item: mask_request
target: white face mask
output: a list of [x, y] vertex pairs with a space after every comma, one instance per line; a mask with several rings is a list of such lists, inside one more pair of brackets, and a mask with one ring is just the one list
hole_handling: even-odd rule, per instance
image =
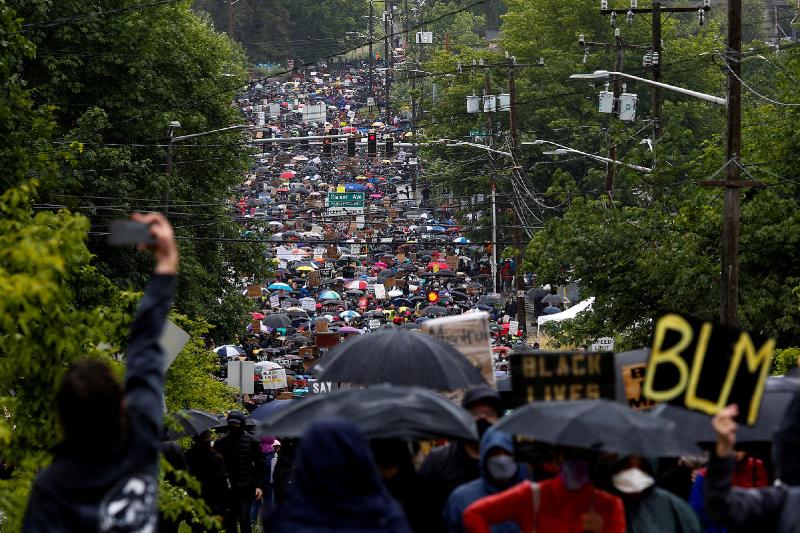
[[630, 468], [617, 473], [612, 478], [612, 483], [616, 489], [623, 493], [630, 494], [640, 493], [654, 485], [655, 481], [650, 475], [637, 468]]

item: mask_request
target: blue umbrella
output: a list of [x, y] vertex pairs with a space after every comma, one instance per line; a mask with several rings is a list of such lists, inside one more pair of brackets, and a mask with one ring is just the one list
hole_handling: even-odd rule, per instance
[[292, 287], [285, 283], [280, 282], [276, 282], [271, 284], [267, 287], [268, 289], [269, 290], [277, 290], [292, 291]]
[[453, 243], [458, 244], [467, 244], [470, 242], [467, 238], [463, 237], [459, 237], [455, 239], [454, 239]]
[[336, 292], [335, 291], [327, 290], [328, 291], [324, 291], [319, 295], [319, 299], [326, 300], [338, 300], [340, 299], [340, 295]]
[[434, 233], [442, 233], [446, 232], [445, 228], [437, 225], [438, 226], [430, 226], [427, 228], [429, 232]]

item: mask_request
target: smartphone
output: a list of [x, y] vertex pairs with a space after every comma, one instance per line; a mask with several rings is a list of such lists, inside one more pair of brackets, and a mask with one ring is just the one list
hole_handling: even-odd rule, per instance
[[124, 219], [122, 220], [116, 220], [111, 223], [108, 239], [109, 244], [113, 246], [122, 246], [146, 244], [144, 245], [154, 244], [155, 240], [150, 233], [150, 225], [131, 220]]

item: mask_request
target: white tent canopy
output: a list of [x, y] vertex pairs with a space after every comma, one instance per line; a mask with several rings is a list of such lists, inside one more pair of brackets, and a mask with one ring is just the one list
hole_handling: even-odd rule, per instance
[[548, 315], [540, 315], [537, 319], [537, 327], [541, 327], [545, 323], [553, 321], [561, 321], [573, 319], [580, 313], [587, 310], [591, 310], [591, 307], [594, 301], [594, 296], [582, 301], [562, 312]]

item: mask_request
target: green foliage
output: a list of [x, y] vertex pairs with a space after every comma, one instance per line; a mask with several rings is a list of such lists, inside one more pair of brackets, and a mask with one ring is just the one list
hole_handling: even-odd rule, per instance
[[784, 375], [789, 371], [797, 367], [800, 360], [800, 348], [796, 347], [781, 349], [776, 349], [773, 355], [771, 371], [772, 375]]
[[175, 521], [182, 521], [195, 526], [202, 526], [205, 531], [222, 531], [222, 519], [210, 515], [210, 510], [204, 501], [199, 497], [200, 491], [200, 484], [196, 479], [185, 471], [175, 469], [162, 457], [161, 463], [159, 487], [159, 509], [166, 518]]

